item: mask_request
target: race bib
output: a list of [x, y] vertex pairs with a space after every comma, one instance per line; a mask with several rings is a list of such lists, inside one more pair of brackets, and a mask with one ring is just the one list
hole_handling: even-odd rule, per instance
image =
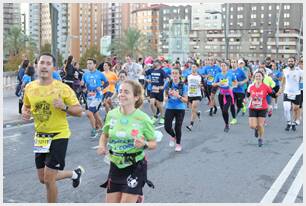
[[262, 108], [262, 98], [258, 97], [254, 97], [254, 99], [253, 97], [251, 103], [252, 107], [253, 108]]
[[221, 87], [228, 87], [229, 86], [229, 82], [228, 79], [223, 79], [220, 81]]
[[152, 86], [152, 92], [155, 93], [159, 93], [159, 87], [157, 86]]
[[209, 76], [208, 78], [208, 82], [213, 82], [214, 81], [214, 77], [213, 76]]
[[288, 93], [287, 96], [288, 99], [291, 100], [295, 100], [296, 98], [296, 94], [292, 93]]
[[34, 145], [33, 149], [34, 153], [49, 153], [50, 149], [51, 141], [52, 143], [52, 138], [50, 137], [39, 137], [35, 135], [34, 140]]
[[190, 95], [194, 95], [197, 94], [197, 86], [190, 86], [189, 89], [189, 93]]

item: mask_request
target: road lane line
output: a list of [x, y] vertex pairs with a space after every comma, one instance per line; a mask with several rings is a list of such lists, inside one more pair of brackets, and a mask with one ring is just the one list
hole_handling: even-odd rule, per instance
[[303, 168], [303, 164], [299, 171], [291, 186], [288, 191], [282, 203], [294, 203], [301, 188], [302, 188], [303, 182], [303, 178], [302, 174]]
[[285, 167], [272, 185], [271, 187], [260, 202], [261, 203], [272, 203], [278, 193], [293, 169], [297, 162], [300, 158], [302, 154], [303, 150], [303, 142], [299, 147], [295, 153], [291, 158]]
[[12, 135], [3, 136], [3, 139], [10, 138], [20, 137], [21, 135], [21, 133], [16, 133]]

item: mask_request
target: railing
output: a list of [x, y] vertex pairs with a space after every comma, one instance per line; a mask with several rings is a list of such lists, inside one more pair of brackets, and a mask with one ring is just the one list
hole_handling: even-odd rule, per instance
[[3, 90], [10, 89], [15, 89], [15, 88], [17, 84], [17, 73], [15, 72], [3, 72]]

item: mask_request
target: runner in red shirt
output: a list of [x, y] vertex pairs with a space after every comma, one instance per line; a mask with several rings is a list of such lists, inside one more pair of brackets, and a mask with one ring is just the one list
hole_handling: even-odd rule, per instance
[[255, 129], [255, 137], [258, 137], [258, 145], [260, 148], [263, 144], [264, 125], [266, 114], [267, 114], [268, 104], [266, 99], [267, 95], [272, 93], [272, 88], [263, 83], [264, 74], [262, 72], [258, 71], [254, 73], [255, 82], [249, 86], [247, 91], [247, 95], [250, 99], [249, 104], [249, 124], [250, 128]]

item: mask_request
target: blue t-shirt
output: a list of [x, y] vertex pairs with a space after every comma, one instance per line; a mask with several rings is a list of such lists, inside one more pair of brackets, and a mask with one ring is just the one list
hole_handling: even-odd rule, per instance
[[164, 82], [167, 77], [166, 73], [162, 70], [164, 69], [153, 69], [151, 72], [151, 79], [152, 83], [151, 81], [152, 86], [164, 86]]
[[[172, 96], [169, 93], [168, 100], [165, 106], [166, 109], [174, 109], [185, 110], [187, 106], [186, 105], [186, 104], [176, 97]], [[174, 84], [176, 83], [172, 82], [172, 85], [169, 85], [170, 82], [169, 82], [165, 85], [165, 89], [169, 89], [179, 90], [179, 84]], [[186, 85], [184, 83], [182, 89], [182, 95], [180, 96], [187, 96], [188, 89]]]
[[228, 89], [232, 87], [233, 80], [234, 81], [236, 81], [236, 79], [232, 73], [230, 72], [226, 72], [225, 74], [221, 73], [218, 73], [215, 78], [214, 83], [218, 83], [221, 82], [220, 88], [223, 89]]
[[93, 72], [91, 72], [89, 71], [84, 74], [82, 78], [82, 81], [85, 83], [87, 90], [91, 91], [95, 91], [98, 87], [102, 87], [100, 88], [103, 89], [102, 86], [102, 81], [104, 85], [108, 82], [104, 74], [101, 72], [97, 70]]
[[62, 79], [60, 75], [57, 71], [53, 71], [52, 74], [53, 79], [57, 80], [62, 81]]
[[281, 78], [283, 75], [283, 73], [279, 70], [273, 70], [272, 74], [272, 78], [275, 83], [276, 86], [280, 86], [280, 80], [277, 78]]
[[26, 74], [25, 73], [22, 79], [22, 83], [24, 86], [30, 82], [32, 81], [31, 76], [30, 76]]
[[202, 75], [208, 75], [207, 80], [207, 85], [212, 85], [214, 81], [215, 77], [219, 72], [220, 74], [222, 70], [221, 69], [218, 65], [212, 65], [214, 66], [208, 65], [206, 66], [202, 69], [201, 70], [199, 73]]
[[[230, 69], [232, 70], [229, 70], [234, 76], [238, 82], [240, 82], [246, 79], [247, 79], [247, 77], [245, 73], [241, 68], [237, 68], [236, 70]], [[238, 83], [237, 87], [234, 87], [233, 90], [234, 93], [245, 93], [245, 91], [243, 87], [243, 85], [239, 85]]]
[[192, 69], [190, 68], [186, 68], [188, 69], [183, 70], [182, 75], [183, 80], [185, 81], [190, 74], [192, 73]]
[[163, 69], [167, 76], [168, 77], [172, 76], [171, 75], [171, 68], [167, 67], [163, 67], [162, 69]]

